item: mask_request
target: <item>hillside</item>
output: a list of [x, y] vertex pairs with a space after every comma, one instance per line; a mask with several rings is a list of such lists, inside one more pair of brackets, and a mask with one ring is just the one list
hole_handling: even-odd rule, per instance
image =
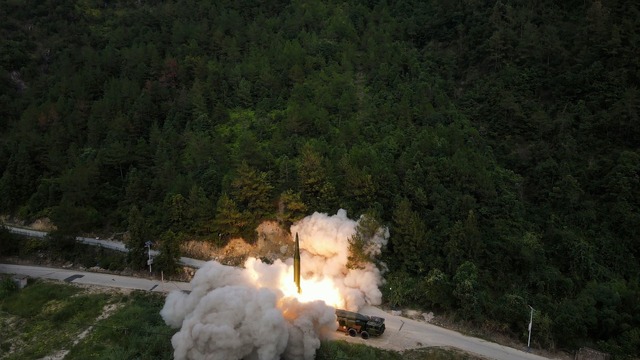
[[0, 213], [27, 220], [49, 217], [62, 233], [133, 231], [149, 238], [206, 240], [220, 247], [240, 235], [251, 244], [257, 241], [255, 227], [264, 220], [276, 221], [284, 227], [315, 211], [333, 213], [343, 207], [352, 218], [365, 214], [390, 227], [391, 237], [383, 259], [389, 268], [385, 298], [390, 305], [426, 307], [526, 341], [530, 305], [536, 309], [534, 346], [572, 350], [586, 345], [624, 357], [640, 353], [640, 241], [640, 163], [638, 7], [629, 1], [501, 2], [475, 1], [322, 2], [318, 1], [273, 2], [176, 0], [172, 1], [6, 1], [0, 7], [7, 20], [0, 22], [0, 146]]

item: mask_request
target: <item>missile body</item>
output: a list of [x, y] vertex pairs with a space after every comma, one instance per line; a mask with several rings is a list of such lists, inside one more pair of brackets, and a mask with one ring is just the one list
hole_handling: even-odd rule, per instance
[[294, 281], [297, 287], [298, 293], [301, 293], [300, 278], [300, 255], [299, 240], [297, 232], [296, 235], [294, 251]]

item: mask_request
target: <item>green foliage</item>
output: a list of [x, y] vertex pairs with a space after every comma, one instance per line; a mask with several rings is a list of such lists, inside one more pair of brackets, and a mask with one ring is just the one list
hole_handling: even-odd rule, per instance
[[298, 165], [298, 177], [300, 180], [300, 188], [302, 192], [304, 202], [311, 208], [321, 210], [324, 204], [331, 204], [335, 198], [335, 186], [330, 182], [325, 165], [326, 159], [309, 145], [305, 145], [301, 152]]
[[[265, 2], [247, 8], [245, 3], [192, 1], [99, 3], [7, 1], [0, 37], [0, 182], [0, 212], [26, 218], [50, 216], [60, 229], [70, 234], [103, 226], [130, 230], [131, 267], [145, 267], [144, 242], [169, 230], [212, 239], [222, 245], [231, 237], [243, 236], [252, 241], [258, 221], [275, 218], [286, 225], [313, 211], [334, 212], [341, 207], [356, 215], [374, 209], [381, 223], [390, 225], [391, 239], [384, 259], [395, 282], [400, 274], [413, 284], [393, 300], [467, 314], [474, 308], [484, 317], [491, 316], [513, 332], [520, 326], [517, 297], [548, 315], [551, 335], [543, 342], [561, 347], [589, 344], [621, 353], [635, 347], [640, 321], [617, 304], [604, 304], [593, 313], [589, 308], [604, 294], [638, 297], [640, 207], [638, 151], [640, 98], [637, 72], [638, 6], [628, 1], [562, 3], [544, 0], [531, 7], [523, 2], [458, 2], [410, 1], [381, 3], [300, 2], [277, 7]], [[24, 245], [20, 253], [43, 253], [37, 242]], [[475, 264], [476, 272], [461, 271], [467, 262]], [[504, 312], [489, 304], [508, 304]], [[467, 296], [476, 302], [465, 309]], [[473, 272], [474, 287], [466, 287]], [[613, 326], [602, 317], [617, 319]], [[130, 216], [134, 205], [140, 216]]]
[[158, 294], [134, 292], [130, 298], [122, 303], [123, 307], [102, 322], [100, 327], [94, 328], [90, 337], [81, 342], [71, 350], [67, 357], [71, 359], [84, 359], [88, 358], [115, 359], [117, 355], [121, 358], [158, 359], [171, 359], [173, 352], [171, 345], [171, 337], [174, 331], [165, 325], [159, 314], [164, 302], [164, 297]]
[[45, 282], [36, 282], [36, 283], [26, 287], [14, 296], [5, 298], [2, 303], [0, 310], [8, 312], [14, 315], [25, 317], [33, 317], [42, 313], [47, 303], [58, 300], [63, 300], [77, 293], [79, 289], [70, 285], [63, 285]]
[[4, 328], [3, 339], [21, 344], [7, 359], [40, 358], [71, 345], [76, 335], [86, 328], [102, 311], [102, 307], [106, 302], [106, 297], [101, 294], [82, 294], [80, 289], [69, 285], [44, 282], [32, 282], [22, 290], [13, 292], [0, 298], [0, 322], [13, 324]]
[[97, 266], [105, 269], [119, 271], [124, 270], [126, 265], [127, 254], [120, 251], [108, 249], [102, 247], [85, 244], [76, 241], [74, 236], [57, 231], [53, 231], [44, 239], [39, 238], [15, 237], [13, 246], [17, 247], [16, 253], [20, 258], [37, 263], [43, 261], [70, 263], [87, 268]]
[[40, 239], [32, 238], [28, 238], [25, 240], [21, 241], [21, 245], [19, 253], [20, 256], [28, 256], [41, 255], [49, 249], [51, 248], [46, 241]]
[[7, 297], [18, 290], [18, 286], [17, 285], [10, 277], [6, 276], [2, 276], [0, 279], [0, 300], [1, 300]]
[[240, 235], [242, 230], [248, 223], [244, 216], [238, 209], [236, 203], [225, 194], [223, 194], [218, 201], [216, 212], [216, 216], [214, 220], [215, 228], [218, 233], [218, 239], [217, 241], [220, 246], [224, 245], [229, 238]]
[[135, 269], [144, 269], [147, 265], [148, 256], [145, 253], [145, 244], [150, 239], [148, 227], [140, 210], [134, 205], [129, 212], [128, 225], [128, 238], [126, 242], [126, 246], [128, 250], [128, 262], [131, 267]]
[[401, 200], [395, 209], [393, 215], [393, 222], [391, 242], [397, 261], [393, 261], [390, 265], [394, 268], [398, 268], [418, 275], [426, 273], [430, 266], [436, 266], [430, 260], [434, 258], [433, 254], [429, 250], [435, 250], [430, 245], [428, 238], [429, 234], [423, 220], [421, 220], [419, 214], [411, 209], [411, 202], [406, 198]]
[[168, 275], [173, 275], [180, 269], [179, 262], [181, 256], [180, 249], [180, 238], [169, 229], [160, 239], [159, 255], [154, 260], [155, 267]]
[[419, 303], [428, 308], [437, 308], [445, 310], [451, 309], [453, 304], [453, 287], [451, 281], [447, 275], [447, 274], [436, 268], [434, 268], [426, 275], [418, 288], [423, 293]]
[[[6, 359], [28, 359], [45, 357], [63, 349], [71, 350], [65, 357], [72, 359], [98, 358], [103, 359], [172, 359], [172, 351], [170, 339], [174, 331], [168, 328], [163, 322], [159, 314], [164, 302], [163, 295], [134, 292], [129, 296], [122, 299], [121, 295], [88, 293], [81, 288], [59, 283], [35, 282], [18, 292], [13, 292], [7, 296], [0, 297], [0, 323], [12, 325], [3, 327], [2, 351], [8, 350], [7, 343], [19, 344], [11, 354], [3, 354]], [[115, 306], [115, 312], [109, 314], [106, 319], [98, 320], [107, 305]], [[79, 334], [91, 327], [89, 334], [78, 343], [74, 344]]]
[[0, 256], [13, 256], [18, 254], [20, 248], [19, 243], [18, 237], [10, 233], [8, 229], [1, 225], [0, 226]]
[[362, 269], [368, 263], [375, 263], [377, 255], [382, 251], [382, 244], [379, 242], [384, 238], [384, 234], [386, 230], [372, 214], [364, 214], [358, 221], [354, 235], [348, 239], [348, 247], [349, 253], [348, 258], [347, 267], [353, 269]]
[[450, 269], [455, 269], [459, 267], [464, 259], [469, 259], [473, 261], [477, 261], [483, 249], [477, 219], [474, 212], [471, 210], [464, 222], [458, 221], [454, 223], [449, 233], [449, 240], [443, 245], [447, 254], [447, 262]]
[[416, 280], [405, 273], [397, 272], [389, 274], [386, 278], [386, 282], [382, 289], [383, 299], [393, 307], [398, 307], [407, 306], [414, 303], [418, 300], [421, 295], [420, 293], [416, 291]]
[[403, 357], [398, 353], [386, 350], [382, 350], [360, 344], [352, 344], [342, 341], [326, 341], [321, 343], [321, 345], [316, 354], [316, 359], [320, 360], [323, 359], [365, 359], [381, 359], [389, 360], [402, 359]]
[[103, 294], [90, 296], [78, 296], [72, 297], [57, 311], [51, 316], [51, 320], [54, 324], [59, 326], [67, 322], [90, 323], [96, 316], [98, 309], [96, 309], [100, 304], [104, 304], [107, 296]]
[[91, 325], [100, 314], [108, 298], [103, 294], [84, 294], [77, 288], [67, 285], [35, 282], [31, 284], [24, 289], [0, 300], [0, 322], [11, 324], [4, 329], [3, 338], [21, 345], [4, 358], [11, 359], [40, 358], [51, 354], [64, 348], [70, 348], [77, 335]]
[[477, 359], [474, 356], [454, 350], [449, 349], [429, 348], [410, 350], [399, 353], [392, 351], [379, 349], [361, 344], [355, 344], [342, 341], [323, 341], [316, 353], [316, 359], [321, 360], [338, 360], [363, 359], [386, 360], [452, 360]]
[[60, 230], [56, 230], [49, 233], [48, 232], [46, 242], [52, 252], [63, 253], [73, 253], [76, 249], [76, 241], [75, 236]]
[[460, 309], [460, 315], [465, 319], [479, 318], [480, 306], [478, 276], [478, 271], [474, 263], [467, 261], [459, 266], [453, 279], [454, 285], [453, 295], [457, 298]]
[[191, 233], [208, 235], [211, 231], [211, 224], [214, 210], [212, 205], [204, 190], [199, 186], [195, 185], [189, 190], [189, 195], [187, 200], [188, 208], [186, 213], [188, 221], [188, 231]]
[[306, 216], [308, 208], [301, 199], [301, 194], [290, 189], [289, 189], [280, 195], [278, 209], [278, 221], [286, 228], [290, 226], [290, 225]]
[[236, 174], [231, 184], [232, 189], [231, 193], [238, 206], [247, 212], [247, 218], [254, 219], [262, 219], [267, 217], [272, 211], [272, 193], [273, 186], [270, 184], [267, 173], [261, 172], [249, 166], [246, 162], [242, 162], [236, 171]]
[[187, 207], [186, 200], [181, 194], [175, 194], [165, 199], [165, 205], [167, 209], [169, 224], [172, 228], [182, 229], [185, 228], [186, 216]]
[[[544, 348], [548, 348], [552, 349], [555, 348], [555, 343], [552, 326], [553, 326], [553, 321], [549, 315], [550, 314], [542, 314], [538, 311], [539, 312], [534, 312], [534, 317], [533, 321], [535, 325], [535, 331], [536, 335], [532, 342], [534, 346], [538, 346]], [[524, 331], [521, 325], [522, 337], [524, 340]], [[621, 354], [625, 352], [616, 351], [618, 352], [611, 352]]]

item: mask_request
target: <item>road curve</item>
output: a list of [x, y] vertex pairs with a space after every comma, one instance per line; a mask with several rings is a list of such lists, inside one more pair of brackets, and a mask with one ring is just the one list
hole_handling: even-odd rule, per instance
[[191, 287], [190, 283], [154, 280], [150, 279], [115, 275], [111, 274], [82, 271], [71, 269], [63, 269], [47, 267], [5, 264], [0, 264], [0, 273], [17, 274], [24, 275], [35, 278], [41, 278], [62, 281], [70, 283], [99, 286], [149, 291], [166, 293], [175, 290], [181, 290], [190, 291]]
[[[124, 252], [129, 252], [125, 245], [125, 244], [119, 241], [107, 240], [94, 238], [82, 237], [79, 236], [74, 239], [79, 242], [86, 244], [103, 247], [109, 249]], [[10, 226], [5, 226], [10, 232], [19, 235], [40, 238], [46, 238], [47, 232], [32, 230]], [[184, 257], [180, 257], [180, 264], [198, 269], [204, 265], [205, 261]], [[153, 257], [157, 256], [160, 253], [156, 250], [151, 250], [150, 252]]]
[[361, 313], [385, 318], [386, 330], [382, 337], [366, 340], [358, 339], [357, 342], [372, 346], [398, 351], [428, 347], [448, 347], [455, 348], [490, 359], [509, 360], [517, 359], [536, 360], [548, 359], [544, 357], [477, 338], [469, 336], [431, 324], [399, 316], [395, 316], [376, 307], [367, 306], [360, 310]]
[[[428, 347], [450, 347], [455, 348], [490, 359], [506, 360], [519, 359], [536, 360], [547, 359], [540, 356], [465, 335], [427, 323], [389, 314], [378, 308], [371, 306], [367, 306], [359, 311], [364, 314], [377, 316], [385, 318], [386, 332], [380, 337], [367, 340], [345, 336], [338, 332], [329, 335], [332, 340], [343, 340], [396, 351]], [[191, 284], [182, 282], [169, 282], [108, 274], [46, 267], [0, 264], [0, 273], [20, 274], [32, 277], [51, 279], [73, 283], [159, 292], [167, 293], [173, 290], [180, 290], [187, 291], [191, 290]]]

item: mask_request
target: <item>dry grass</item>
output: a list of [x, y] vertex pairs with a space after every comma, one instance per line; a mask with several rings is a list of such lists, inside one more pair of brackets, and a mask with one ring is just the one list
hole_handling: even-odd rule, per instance
[[208, 242], [193, 240], [189, 240], [181, 243], [181, 251], [183, 256], [196, 259], [205, 260], [209, 260], [213, 258], [218, 251], [219, 253], [219, 248], [213, 244]]
[[222, 248], [210, 242], [198, 240], [187, 240], [182, 243], [181, 250], [183, 256], [203, 260], [209, 260], [213, 259], [226, 264], [241, 264], [248, 257], [267, 258], [271, 260], [291, 256], [293, 247], [290, 234], [279, 226], [276, 222], [270, 221], [263, 222], [256, 230], [258, 234], [256, 243], [252, 245], [240, 238], [236, 238], [232, 239]]

